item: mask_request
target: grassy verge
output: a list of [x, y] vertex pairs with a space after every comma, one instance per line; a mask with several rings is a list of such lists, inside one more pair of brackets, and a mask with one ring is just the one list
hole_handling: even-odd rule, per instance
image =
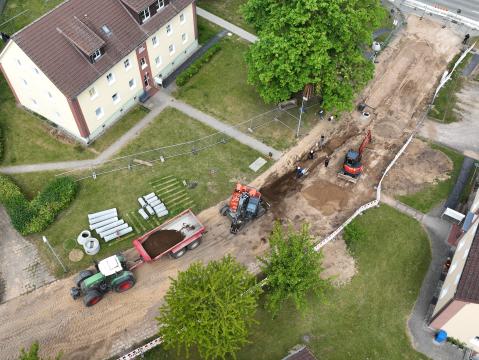
[[[289, 110], [289, 114], [284, 112], [272, 112], [256, 118], [250, 122], [244, 122], [259, 115], [272, 110], [275, 106], [264, 104], [255, 89], [247, 83], [247, 68], [245, 60], [245, 55], [249, 44], [235, 37], [223, 39], [220, 43], [221, 49], [208, 64], [204, 65], [198, 73], [183, 86], [178, 89], [174, 95], [184, 101], [224, 122], [235, 125], [241, 123], [245, 124], [238, 129], [248, 132], [248, 127], [253, 129], [252, 136], [279, 150], [284, 150], [295, 143], [295, 131], [297, 123], [298, 108]], [[302, 120], [302, 133], [306, 132], [315, 124], [314, 109], [304, 115]]]
[[[370, 210], [356, 220], [358, 226], [362, 228], [367, 235], [355, 246], [355, 256], [359, 271], [349, 284], [343, 287], [334, 289], [327, 295], [324, 304], [311, 296], [305, 315], [298, 314], [292, 304], [287, 305], [274, 320], [262, 308], [257, 311], [258, 326], [252, 329], [250, 336], [251, 343], [238, 353], [238, 359], [243, 360], [255, 359], [259, 360], [280, 359], [284, 357], [289, 349], [302, 341], [304, 334], [311, 338], [308, 345], [318, 358], [324, 360], [363, 359], [426, 359], [422, 355], [414, 351], [406, 331], [406, 322], [418, 295], [421, 284], [431, 259], [429, 243], [426, 235], [419, 223], [389, 207], [383, 205], [378, 209]], [[167, 352], [158, 348], [147, 354], [146, 359], [180, 359], [175, 351]]]
[[200, 45], [205, 43], [213, 37], [219, 32], [221, 31], [221, 27], [218, 26], [208, 21], [203, 18], [198, 16], [197, 18], [198, 36]]
[[[440, 91], [428, 115], [432, 119], [441, 123], [451, 123], [460, 120], [455, 111], [456, 104], [458, 99], [457, 94], [461, 89], [465, 81], [465, 80], [462, 76], [462, 72], [469, 62], [472, 55], [468, 54], [466, 57], [456, 69], [451, 78]], [[449, 70], [451, 70], [458, 59], [460, 55], [458, 55], [449, 63]]]
[[424, 213], [426, 213], [430, 211], [442, 201], [446, 199], [454, 186], [461, 169], [464, 158], [463, 155], [447, 147], [440, 145], [431, 143], [430, 145], [433, 149], [441, 151], [449, 157], [453, 162], [453, 169], [450, 174], [450, 178], [433, 185], [429, 185], [422, 190], [413, 194], [398, 197], [398, 200]]
[[138, 105], [133, 108], [119, 120], [110, 128], [97, 140], [95, 140], [91, 147], [98, 152], [102, 152], [118, 139], [120, 137], [129, 130], [148, 114], [149, 110], [141, 105]]
[[[124, 170], [112, 174], [102, 175], [95, 180], [89, 179], [80, 182], [80, 189], [76, 199], [68, 209], [60, 214], [55, 223], [47, 229], [44, 233], [71, 270], [75, 271], [91, 264], [92, 258], [88, 257], [77, 263], [69, 262], [68, 253], [77, 246], [75, 240], [81, 230], [88, 228], [87, 214], [116, 206], [122, 218], [134, 227], [136, 232], [124, 238], [106, 243], [101, 240], [101, 252], [95, 257], [99, 259], [131, 247], [131, 241], [134, 236], [158, 225], [156, 218], [148, 221], [142, 220], [137, 213], [138, 207], [137, 198], [154, 190], [158, 184], [174, 184], [182, 202], [176, 197], [171, 199], [171, 203], [165, 202], [170, 209], [178, 205], [177, 211], [190, 207], [196, 212], [213, 205], [227, 197], [238, 178], [248, 182], [256, 176], [248, 167], [261, 154], [235, 141], [231, 141], [224, 144], [216, 145], [195, 155], [186, 155], [169, 159], [152, 167], [136, 167], [133, 171]], [[121, 151], [120, 155], [131, 154], [158, 146], [173, 144], [211, 134], [215, 131], [173, 109], [167, 109], [132, 142]], [[44, 174], [17, 174], [13, 178], [29, 196], [34, 196], [54, 174], [45, 172]], [[199, 182], [192, 190], [181, 185], [183, 180]]]
[[251, 25], [247, 24], [243, 17], [241, 13], [240, 8], [247, 0], [198, 0], [198, 6], [240, 27], [249, 32], [254, 33], [254, 29]]

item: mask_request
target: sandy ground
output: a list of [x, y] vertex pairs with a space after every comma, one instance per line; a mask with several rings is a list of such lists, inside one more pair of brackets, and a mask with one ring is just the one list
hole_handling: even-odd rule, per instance
[[430, 148], [425, 142], [415, 138], [404, 154], [397, 163], [383, 183], [383, 191], [391, 195], [404, 195], [417, 192], [429, 185], [448, 179], [453, 168], [453, 163], [443, 152]]
[[[256, 180], [253, 184], [261, 189], [272, 204], [272, 211], [236, 236], [229, 235], [229, 223], [218, 214], [218, 207], [208, 209], [199, 215], [208, 230], [202, 245], [179, 260], [163, 259], [153, 264], [144, 265], [135, 270], [138, 282], [135, 288], [124, 294], [109, 294], [93, 308], [84, 308], [80, 302], [74, 302], [68, 293], [73, 281], [68, 279], [55, 282], [28, 295], [18, 297], [0, 306], [0, 340], [3, 358], [12, 359], [17, 357], [18, 349], [36, 340], [40, 341], [43, 354], [52, 355], [63, 350], [65, 359], [98, 359], [116, 355], [149, 336], [154, 335], [156, 328], [155, 315], [169, 284], [169, 276], [174, 277], [178, 270], [184, 270], [194, 261], [207, 261], [231, 254], [253, 271], [257, 269], [256, 257], [267, 250], [266, 239], [275, 219], [296, 224], [308, 221], [319, 239], [336, 227], [360, 205], [374, 197], [374, 188], [385, 166], [402, 144], [414, 125], [438, 78], [455, 52], [461, 39], [432, 22], [410, 18], [407, 27], [379, 58], [376, 77], [361, 97], [376, 110], [369, 119], [363, 119], [357, 111], [347, 116], [338, 124], [321, 124], [312, 130], [308, 136]], [[346, 151], [359, 145], [368, 126], [373, 132], [373, 142], [364, 153], [365, 173], [355, 186], [336, 177]], [[326, 273], [338, 284], [347, 283], [355, 271], [354, 262], [347, 252], [343, 241], [338, 240], [324, 248]], [[314, 161], [303, 161], [310, 169], [310, 174], [299, 182], [290, 174], [295, 165], [319, 138], [321, 134], [326, 134], [329, 143], [318, 153]], [[327, 154], [332, 155], [328, 169], [323, 166], [323, 157]]]

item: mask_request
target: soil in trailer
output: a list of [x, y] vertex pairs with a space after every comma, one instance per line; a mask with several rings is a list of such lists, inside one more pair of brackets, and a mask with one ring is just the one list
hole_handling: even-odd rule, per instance
[[184, 238], [184, 236], [181, 232], [173, 230], [161, 230], [150, 235], [142, 244], [142, 245], [145, 250], [150, 256], [152, 258], [154, 258], [181, 242]]

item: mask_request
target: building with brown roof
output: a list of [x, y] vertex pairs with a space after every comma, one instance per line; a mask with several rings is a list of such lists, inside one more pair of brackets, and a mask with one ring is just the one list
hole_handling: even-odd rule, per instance
[[471, 219], [458, 243], [448, 269], [434, 309], [430, 326], [437, 330], [444, 330], [451, 337], [459, 340], [475, 351], [479, 352], [479, 241], [479, 191], [475, 197], [468, 215]]
[[0, 66], [18, 103], [48, 120], [83, 142], [90, 142], [116, 121], [145, 94], [153, 94], [160, 87], [162, 80], [186, 60], [198, 48], [196, 18], [196, 5], [194, 0], [67, 0], [43, 16], [13, 35], [0, 55]]

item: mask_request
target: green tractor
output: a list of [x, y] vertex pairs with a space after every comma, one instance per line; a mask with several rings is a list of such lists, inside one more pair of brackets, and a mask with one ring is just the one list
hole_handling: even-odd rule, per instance
[[133, 287], [135, 283], [135, 278], [132, 272], [128, 270], [125, 257], [119, 254], [107, 258], [96, 264], [96, 271], [92, 270], [84, 270], [79, 273], [75, 279], [76, 287], [71, 288], [70, 293], [74, 300], [79, 299], [83, 294], [83, 301], [86, 307], [92, 306], [99, 302], [107, 292], [112, 291], [119, 292], [123, 292]]

